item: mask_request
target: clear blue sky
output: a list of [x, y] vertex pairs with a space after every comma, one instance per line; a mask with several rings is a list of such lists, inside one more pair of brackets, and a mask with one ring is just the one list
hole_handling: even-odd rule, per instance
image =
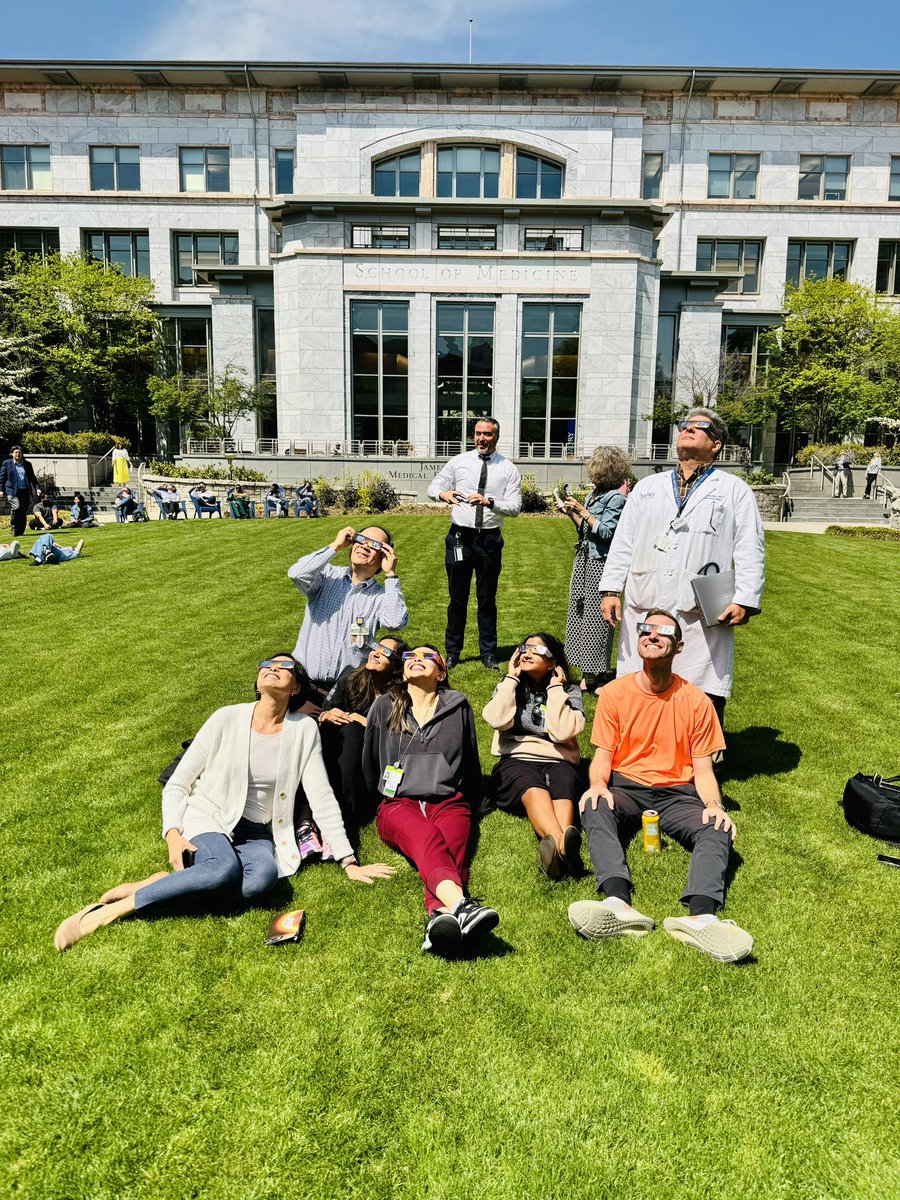
[[475, 62], [491, 62], [816, 67], [888, 69], [900, 67], [900, 5], [883, 0], [859, 0], [852, 4], [830, 0], [758, 0], [755, 4], [686, 0], [678, 4], [657, 0], [612, 4], [602, 0], [328, 0], [296, 0], [291, 7], [268, 0], [158, 0], [154, 3], [126, 5], [120, 0], [45, 1], [37, 6], [0, 0], [0, 57], [9, 58], [136, 59], [215, 59], [467, 61], [468, 17], [475, 17]]

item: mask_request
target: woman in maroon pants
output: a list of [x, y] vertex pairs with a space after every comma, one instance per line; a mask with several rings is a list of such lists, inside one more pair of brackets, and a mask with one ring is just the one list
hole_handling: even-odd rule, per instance
[[499, 914], [465, 895], [472, 841], [473, 813], [482, 797], [482, 781], [473, 710], [467, 698], [447, 685], [447, 670], [440, 652], [425, 643], [403, 654], [404, 675], [395, 695], [378, 697], [369, 712], [363, 751], [363, 769], [368, 787], [382, 797], [375, 822], [382, 841], [412, 861], [423, 880], [428, 918], [421, 950], [451, 958], [497, 925]]

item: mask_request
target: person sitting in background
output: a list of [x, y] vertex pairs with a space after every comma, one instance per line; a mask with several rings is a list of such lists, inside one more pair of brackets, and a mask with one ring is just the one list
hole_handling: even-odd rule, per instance
[[120, 523], [126, 521], [138, 511], [138, 504], [135, 496], [130, 487], [126, 485], [119, 490], [114, 499], [115, 515], [116, 522]]
[[319, 502], [310, 480], [306, 480], [303, 484], [296, 488], [295, 492], [294, 515], [299, 518], [302, 512], [305, 517], [312, 518], [319, 516]]
[[163, 509], [167, 519], [175, 520], [178, 517], [181, 507], [182, 500], [175, 484], [170, 483], [163, 485], [160, 489], [160, 497]]
[[84, 543], [84, 539], [80, 539], [74, 548], [70, 547], [58, 546], [52, 533], [45, 533], [36, 539], [28, 552], [32, 559], [32, 565], [41, 565], [71, 561], [80, 556]]
[[498, 809], [527, 817], [539, 840], [540, 867], [546, 878], [556, 881], [568, 875], [577, 878], [582, 874], [581, 833], [576, 822], [576, 806], [584, 788], [578, 770], [580, 759], [578, 737], [585, 726], [581, 688], [570, 680], [564, 649], [556, 637], [540, 631], [523, 639], [481, 716], [495, 730], [491, 752], [500, 758], [493, 771]]
[[221, 507], [213, 488], [202, 481], [189, 489], [188, 493], [195, 510], [195, 516], [200, 517], [206, 512], [211, 519], [213, 514], [217, 513], [221, 518]]
[[348, 669], [338, 680], [325, 700], [319, 721], [324, 760], [331, 784], [343, 814], [345, 826], [352, 842], [358, 837], [359, 829], [375, 815], [370, 793], [362, 777], [361, 767], [364, 736], [368, 714], [374, 701], [399, 681], [403, 673], [402, 654], [408, 650], [407, 643], [398, 637], [386, 636], [369, 644], [369, 653], [365, 662], [356, 668]]
[[65, 921], [57, 929], [53, 944], [62, 952], [100, 927], [129, 916], [146, 917], [208, 911], [235, 904], [245, 906], [265, 896], [281, 877], [293, 875], [302, 861], [294, 832], [293, 811], [297, 789], [301, 788], [349, 878], [368, 884], [394, 874], [394, 868], [381, 863], [362, 868], [345, 834], [338, 805], [327, 782], [315, 720], [296, 711], [305, 698], [308, 682], [304, 669], [290, 654], [280, 653], [259, 663], [256, 679], [256, 701], [223, 707], [208, 718], [176, 766], [162, 793], [163, 829], [172, 873], [157, 872], [138, 882], [120, 885]]
[[264, 500], [264, 512], [267, 517], [272, 514], [277, 518], [287, 516], [287, 510], [284, 490], [276, 483], [272, 483], [269, 490], [265, 495]]
[[228, 496], [228, 501], [233, 517], [237, 519], [249, 519], [251, 515], [250, 499], [239, 482], [230, 492]]
[[93, 508], [80, 492], [76, 492], [73, 499], [73, 503], [70, 510], [70, 520], [66, 528], [81, 527], [91, 527], [95, 525]]
[[51, 501], [47, 493], [43, 491], [39, 495], [38, 502], [34, 505], [32, 518], [29, 523], [29, 529], [39, 531], [47, 531], [61, 528], [63, 524], [56, 505]]

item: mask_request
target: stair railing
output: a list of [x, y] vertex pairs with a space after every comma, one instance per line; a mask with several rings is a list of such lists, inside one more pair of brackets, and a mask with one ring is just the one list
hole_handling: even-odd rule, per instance
[[817, 468], [820, 470], [820, 490], [824, 492], [825, 479], [828, 479], [833, 491], [834, 481], [834, 472], [817, 456], [813, 454], [810, 459], [810, 478], [812, 479]]
[[789, 470], [784, 470], [782, 474], [782, 479], [785, 489], [784, 495], [782, 499], [781, 514], [781, 521], [787, 521], [791, 516], [793, 512], [792, 482]]

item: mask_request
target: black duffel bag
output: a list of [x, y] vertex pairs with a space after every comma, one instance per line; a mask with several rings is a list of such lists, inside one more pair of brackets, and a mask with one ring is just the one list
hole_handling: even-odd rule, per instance
[[869, 835], [887, 841], [900, 842], [900, 775], [888, 778], [877, 775], [871, 776], [858, 773], [846, 783], [842, 802], [845, 816], [849, 824]]

